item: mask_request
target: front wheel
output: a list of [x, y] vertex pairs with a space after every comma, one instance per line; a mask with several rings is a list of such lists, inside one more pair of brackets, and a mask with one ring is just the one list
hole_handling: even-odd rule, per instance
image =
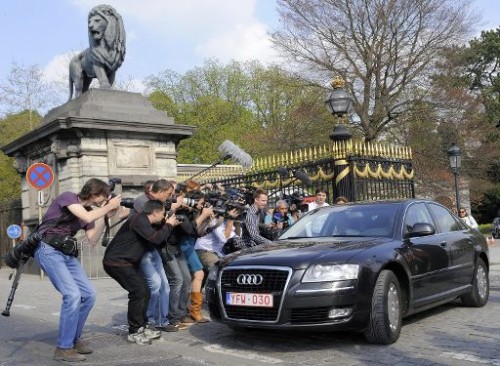
[[474, 273], [473, 284], [472, 290], [468, 294], [461, 296], [462, 303], [466, 306], [473, 307], [480, 307], [484, 306], [487, 302], [489, 297], [489, 279], [488, 270], [484, 262], [481, 258], [478, 258], [475, 269]]
[[402, 324], [402, 296], [399, 281], [393, 272], [388, 270], [383, 270], [380, 274], [376, 282], [372, 297], [370, 318], [368, 327], [364, 334], [368, 342], [379, 344], [390, 344], [395, 342], [399, 337]]

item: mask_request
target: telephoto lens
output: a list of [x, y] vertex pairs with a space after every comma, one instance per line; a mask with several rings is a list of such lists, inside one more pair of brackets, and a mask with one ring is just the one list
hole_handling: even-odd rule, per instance
[[133, 198], [122, 198], [120, 204], [121, 206], [132, 209], [133, 207], [134, 209], [134, 203], [135, 199]]
[[37, 232], [33, 232], [26, 240], [22, 241], [16, 245], [5, 255], [4, 260], [9, 267], [14, 269], [18, 267], [21, 260], [26, 260], [34, 255], [34, 252], [38, 246], [41, 240], [41, 236]]
[[198, 202], [199, 201], [194, 199], [188, 198], [183, 198], [183, 202], [182, 200], [183, 205], [194, 208], [197, 206]]

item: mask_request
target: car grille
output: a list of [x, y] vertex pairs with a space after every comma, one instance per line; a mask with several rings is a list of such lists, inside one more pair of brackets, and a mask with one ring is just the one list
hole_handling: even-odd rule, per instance
[[[223, 307], [228, 318], [234, 319], [254, 321], [272, 322], [278, 319], [282, 296], [291, 273], [291, 269], [282, 268], [280, 269], [274, 269], [269, 267], [263, 268], [244, 267], [240, 268], [227, 268], [222, 271], [220, 285]], [[224, 300], [227, 292], [254, 293], [269, 293], [273, 295], [273, 307], [271, 308], [227, 305]], [[237, 283], [237, 277], [242, 274], [260, 274], [264, 281], [259, 285], [242, 285]]]

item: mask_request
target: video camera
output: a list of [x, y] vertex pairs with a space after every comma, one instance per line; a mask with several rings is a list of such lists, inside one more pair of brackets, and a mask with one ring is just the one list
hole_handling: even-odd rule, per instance
[[294, 205], [298, 208], [301, 204], [304, 198], [299, 191], [295, 191], [290, 195], [284, 194], [282, 199], [287, 202], [288, 206]]
[[218, 191], [206, 193], [206, 203], [210, 205], [217, 216], [229, 217], [228, 212], [235, 209], [238, 211], [238, 216], [233, 219], [241, 219], [244, 215], [248, 208], [246, 200], [246, 194], [243, 190], [239, 189], [231, 188], [226, 191], [226, 193], [216, 192]]

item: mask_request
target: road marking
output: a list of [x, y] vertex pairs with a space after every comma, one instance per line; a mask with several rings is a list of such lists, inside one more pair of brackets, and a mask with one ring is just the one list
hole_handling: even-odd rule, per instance
[[19, 308], [21, 308], [25, 310], [31, 310], [36, 309], [36, 307], [31, 305], [17, 304], [15, 304], [14, 307]]
[[472, 362], [476, 363], [485, 364], [496, 366], [500, 366], [500, 359], [492, 359], [484, 358], [473, 355], [462, 353], [456, 353], [446, 352], [442, 354], [442, 355], [446, 357], [451, 357], [449, 358], [460, 360]]
[[202, 348], [209, 352], [223, 354], [257, 361], [267, 363], [273, 364], [277, 364], [283, 362], [282, 360], [277, 358], [265, 356], [255, 353], [248, 352], [244, 352], [240, 350], [237, 350], [224, 348], [220, 345], [216, 344], [206, 346]]

